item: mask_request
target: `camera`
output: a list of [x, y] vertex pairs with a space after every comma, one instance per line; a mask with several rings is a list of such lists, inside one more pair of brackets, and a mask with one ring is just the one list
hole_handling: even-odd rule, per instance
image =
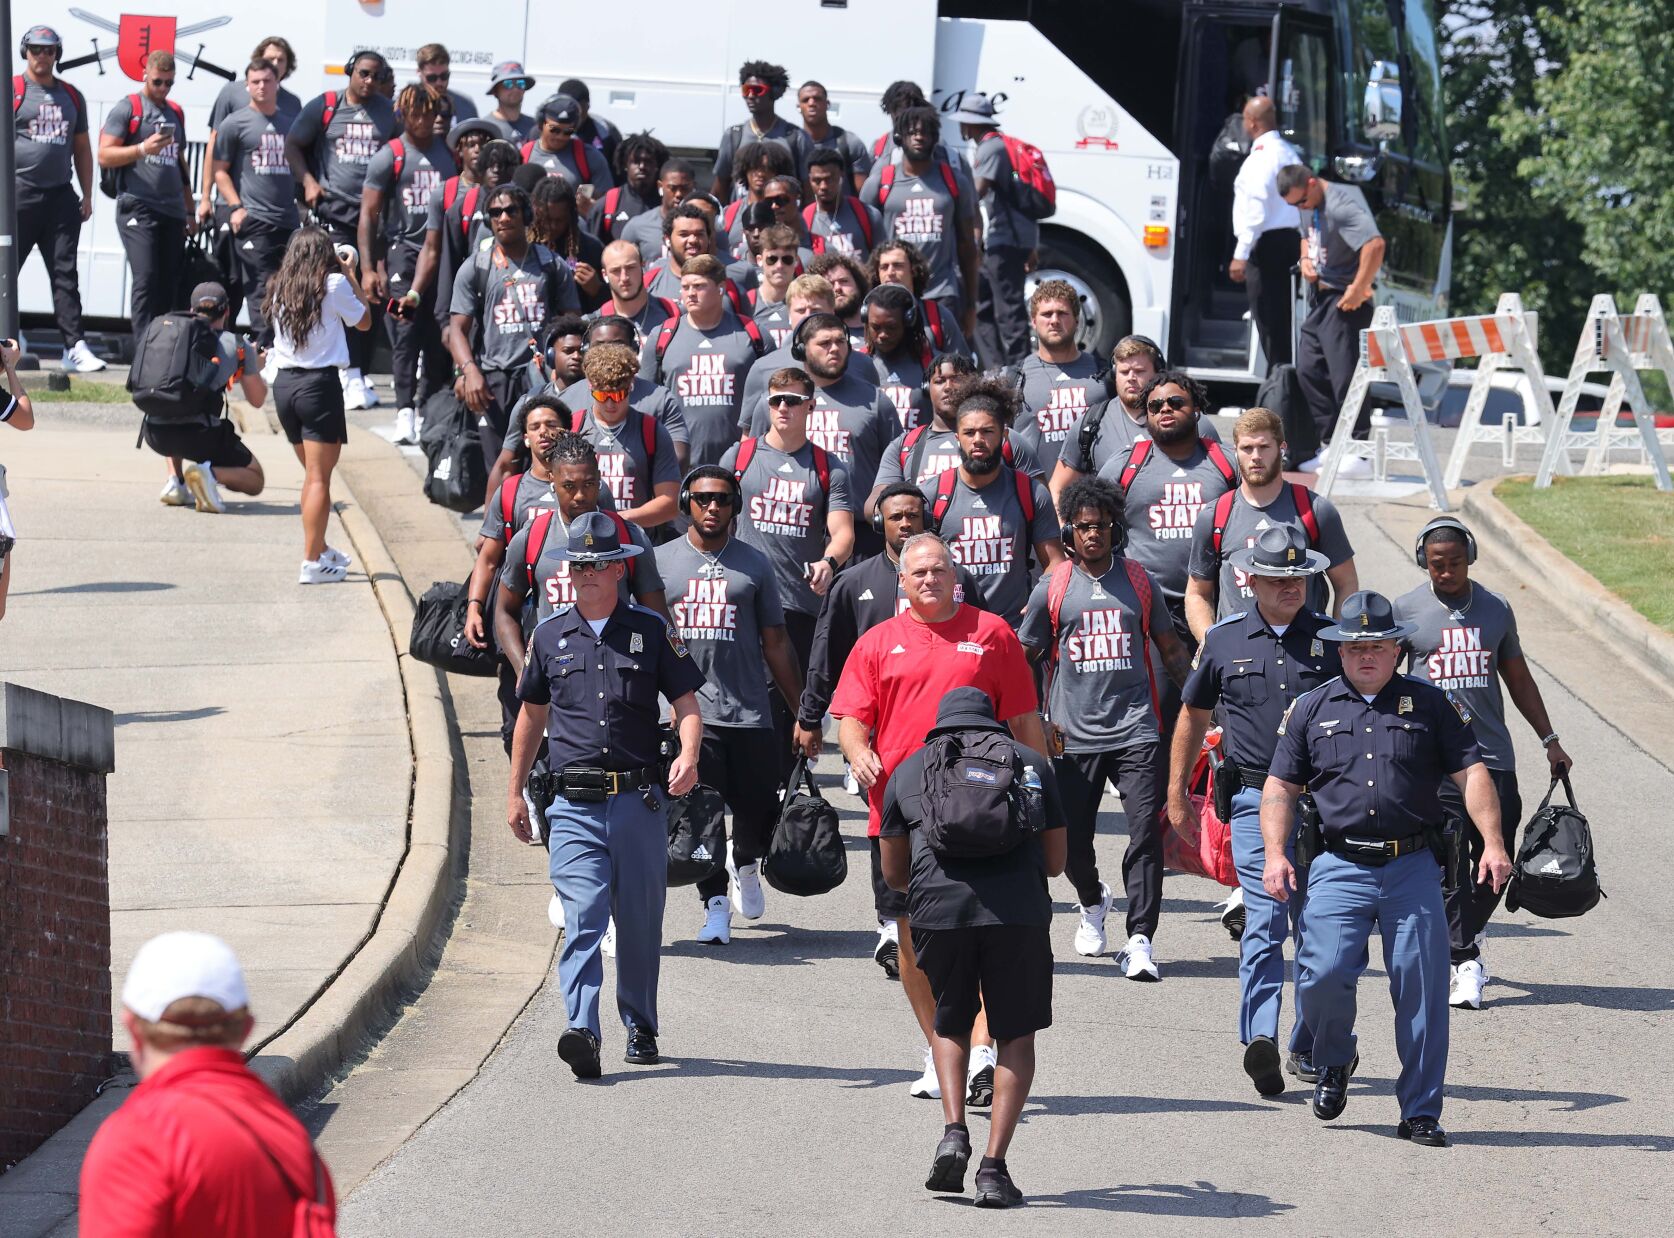
[[352, 269], [358, 265], [358, 252], [354, 246], [343, 243], [336, 243], [334, 247], [334, 251], [339, 260]]

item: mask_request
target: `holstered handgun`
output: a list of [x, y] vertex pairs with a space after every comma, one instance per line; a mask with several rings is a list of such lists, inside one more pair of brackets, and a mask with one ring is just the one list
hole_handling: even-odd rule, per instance
[[1427, 827], [1424, 831], [1428, 845], [1442, 870], [1443, 890], [1449, 894], [1458, 888], [1460, 877], [1459, 869], [1461, 854], [1459, 831], [1446, 824]]
[[1217, 746], [1209, 751], [1209, 766], [1211, 773], [1213, 796], [1213, 806], [1216, 816], [1220, 821], [1230, 824], [1233, 816], [1233, 798], [1242, 785], [1240, 768], [1234, 760], [1224, 756], [1221, 746]]
[[1324, 850], [1320, 819], [1316, 804], [1311, 795], [1305, 793], [1298, 799], [1297, 810], [1298, 828], [1295, 851], [1296, 858], [1295, 866], [1299, 874], [1305, 876], [1314, 859]]

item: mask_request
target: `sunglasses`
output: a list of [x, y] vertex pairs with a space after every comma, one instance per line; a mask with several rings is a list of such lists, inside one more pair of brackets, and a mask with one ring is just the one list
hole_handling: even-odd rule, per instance
[[1169, 397], [1153, 399], [1147, 402], [1147, 411], [1154, 414], [1159, 413], [1166, 407], [1176, 411], [1184, 410], [1189, 407], [1190, 401], [1188, 397], [1180, 395], [1174, 395]]
[[780, 195], [776, 196], [766, 196], [761, 200], [775, 208], [788, 207], [791, 203], [791, 199], [787, 196]]
[[508, 79], [500, 83], [501, 87], [525, 90], [532, 88], [534, 84], [532, 79], [515, 79]]
[[378, 75], [378, 70], [374, 68], [370, 69], [362, 69], [356, 68], [354, 75], [357, 79], [370, 81], [376, 79]]
[[603, 571], [611, 566], [611, 562], [588, 562], [572, 560], [570, 564], [570, 575], [585, 575]]
[[1071, 525], [1073, 530], [1084, 535], [1101, 531], [1110, 531], [1113, 527], [1113, 523], [1109, 521], [1099, 521], [1095, 522], [1078, 522]]
[[735, 497], [729, 492], [694, 492], [689, 495], [690, 503], [701, 507], [724, 506], [732, 506]]
[[762, 257], [762, 265], [794, 265], [797, 260], [797, 256], [793, 254], [767, 254]]
[[811, 402], [811, 397], [797, 395], [790, 393], [780, 393], [770, 395], [767, 402], [771, 408], [780, 409], [797, 407]]
[[498, 207], [489, 207], [485, 212], [488, 218], [493, 219], [520, 214], [520, 208], [512, 206], [502, 206]]
[[591, 395], [596, 400], [604, 402], [615, 402], [627, 398], [630, 388], [626, 387], [615, 389], [606, 389], [598, 387], [590, 387]]
[[27, 46], [26, 53], [30, 56], [55, 54], [58, 49], [50, 46]]
[[175, 78], [162, 79], [149, 79], [149, 83], [153, 88], [162, 89], [172, 88], [175, 83]]
[[770, 93], [770, 89], [767, 85], [760, 83], [746, 83], [741, 86], [741, 95], [747, 99], [754, 99], [764, 97]]
[[428, 73], [423, 74], [423, 80], [428, 84], [436, 84], [449, 81], [451, 76], [451, 70], [443, 70], [438, 72]]

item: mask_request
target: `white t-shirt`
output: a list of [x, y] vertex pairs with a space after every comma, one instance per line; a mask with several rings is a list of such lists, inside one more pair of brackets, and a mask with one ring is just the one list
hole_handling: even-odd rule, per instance
[[288, 335], [282, 319], [275, 321], [275, 338], [269, 359], [276, 362], [278, 368], [344, 368], [350, 364], [345, 327], [359, 322], [366, 311], [344, 274], [333, 272], [326, 276], [324, 303], [321, 310], [321, 318], [304, 347], [299, 348]]

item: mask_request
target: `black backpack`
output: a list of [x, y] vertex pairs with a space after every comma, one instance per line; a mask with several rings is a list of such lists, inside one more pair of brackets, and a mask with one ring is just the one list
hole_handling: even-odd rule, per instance
[[945, 858], [979, 858], [1007, 854], [1022, 843], [1029, 821], [1029, 812], [1023, 798], [1023, 765], [1018, 749], [1006, 732], [985, 729], [953, 730], [937, 734], [926, 744], [920, 824], [931, 849]]
[[1285, 432], [1287, 443], [1293, 446], [1292, 455], [1305, 444], [1317, 443], [1318, 438], [1296, 367], [1292, 364], [1274, 365], [1257, 393], [1255, 407], [1264, 407], [1278, 415]]
[[821, 796], [806, 759], [799, 756], [788, 779], [781, 813], [761, 866], [762, 876], [774, 889], [790, 895], [806, 897], [827, 893], [843, 883], [847, 874], [847, 858], [836, 809]]
[[163, 424], [202, 424], [218, 420], [224, 409], [224, 392], [217, 380], [222, 364], [220, 336], [204, 318], [187, 310], [160, 315], [149, 323], [125, 381], [134, 403], [151, 422]]
[[668, 813], [668, 863], [667, 884], [671, 887], [695, 884], [719, 872], [726, 860], [725, 803], [718, 790], [700, 783], [688, 794], [671, 802]]
[[[1545, 797], [1527, 825], [1505, 896], [1505, 906], [1513, 911], [1521, 907], [1542, 918], [1567, 918], [1580, 916], [1593, 908], [1604, 894], [1598, 883], [1591, 832], [1586, 818], [1577, 810], [1567, 768], [1552, 780]], [[1569, 805], [1551, 806], [1552, 795], [1561, 780]]]
[[438, 392], [425, 402], [421, 447], [428, 462], [422, 489], [432, 502], [458, 512], [471, 512], [483, 503], [488, 479], [477, 430], [477, 418], [449, 387]]
[[[497, 654], [491, 638], [488, 649], [477, 649], [464, 638], [463, 631], [469, 611], [466, 585], [437, 581], [418, 599], [410, 632], [409, 653], [413, 658], [452, 673], [482, 677], [496, 676]], [[492, 613], [489, 609], [484, 615], [485, 630], [492, 635]]]

